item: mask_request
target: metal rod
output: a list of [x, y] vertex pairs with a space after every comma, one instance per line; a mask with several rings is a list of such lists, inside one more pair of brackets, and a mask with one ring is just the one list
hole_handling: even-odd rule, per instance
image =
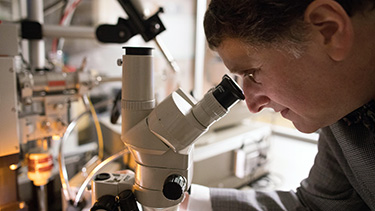
[[99, 76], [95, 79], [100, 83], [113, 82], [120, 82], [122, 81], [122, 77], [121, 76], [119, 77], [111, 77], [103, 76]]
[[174, 59], [170, 53], [167, 49], [165, 45], [160, 38], [161, 37], [156, 36], [154, 40], [158, 47], [161, 51], [163, 55], [174, 72], [177, 73], [180, 71], [180, 68], [177, 63]]
[[196, 12], [196, 24], [195, 45], [195, 52], [194, 73], [194, 88], [193, 93], [195, 98], [199, 100], [203, 97], [203, 85], [204, 71], [205, 49], [205, 39], [203, 25], [204, 14], [207, 6], [207, 2], [206, 1], [196, 0], [197, 7]]
[[[44, 69], [45, 65], [45, 43], [43, 39], [41, 40], [30, 40], [29, 42], [30, 54], [29, 53], [30, 58], [30, 62], [33, 68], [38, 69]], [[41, 24], [45, 23], [44, 22], [43, 4], [43, 0], [29, 0], [28, 3], [28, 19], [30, 20], [39, 22]]]
[[96, 39], [95, 31], [96, 29], [92, 27], [76, 26], [68, 26], [48, 25], [44, 25], [43, 28], [43, 36], [47, 37], [60, 38], [73, 38], [92, 39]]
[[42, 186], [37, 186], [37, 192], [38, 200], [39, 210], [42, 211], [47, 211], [48, 209], [48, 200], [47, 189], [45, 185], [40, 185]]

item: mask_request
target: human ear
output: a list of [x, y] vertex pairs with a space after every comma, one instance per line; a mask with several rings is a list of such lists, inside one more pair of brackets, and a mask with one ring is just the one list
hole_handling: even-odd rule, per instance
[[341, 61], [348, 56], [352, 46], [354, 37], [353, 26], [350, 18], [346, 12], [341, 6], [340, 4], [335, 1], [329, 0], [314, 0], [307, 8], [305, 12], [305, 21], [311, 25], [313, 31], [318, 32], [318, 41], [323, 45], [325, 50], [332, 60], [337, 61]]

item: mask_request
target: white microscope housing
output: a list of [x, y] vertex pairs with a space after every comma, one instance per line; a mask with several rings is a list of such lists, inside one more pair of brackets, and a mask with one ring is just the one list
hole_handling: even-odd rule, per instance
[[154, 97], [153, 87], [152, 48], [141, 48], [125, 47], [125, 54], [122, 59], [123, 71], [122, 102], [122, 140], [133, 155], [136, 162], [135, 179], [133, 190], [137, 201], [146, 209], [167, 208], [175, 207], [184, 199], [184, 193], [190, 188], [193, 172], [193, 156], [194, 143], [198, 137], [207, 131], [208, 127], [228, 113], [230, 107], [240, 100], [245, 99], [241, 89], [229, 76], [225, 75], [221, 83], [210, 91], [198, 102], [190, 95], [179, 89], [171, 94], [156, 107]]

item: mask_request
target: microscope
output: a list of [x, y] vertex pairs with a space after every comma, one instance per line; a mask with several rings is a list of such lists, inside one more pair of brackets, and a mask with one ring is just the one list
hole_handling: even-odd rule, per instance
[[[56, 28], [43, 23], [43, 0], [27, 1], [28, 15], [27, 20], [21, 22], [20, 26], [16, 24], [0, 23], [0, 57], [2, 109], [0, 113], [2, 117], [0, 130], [3, 137], [0, 149], [0, 176], [4, 176], [0, 183], [0, 209], [19, 210], [28, 206], [24, 202], [20, 202], [18, 194], [17, 171], [23, 167], [27, 167], [27, 176], [36, 186], [39, 210], [48, 210], [47, 184], [51, 178], [55, 158], [51, 150], [53, 145], [62, 140], [72, 122], [70, 118], [70, 103], [77, 101], [94, 87], [106, 81], [91, 72], [84, 71], [84, 64], [74, 72], [61, 71], [57, 66], [49, 67], [45, 60], [45, 46], [44, 37], [89, 38], [96, 37], [100, 42], [122, 43], [139, 33], [145, 41], [154, 40], [173, 70], [178, 71], [178, 67], [156, 35], [166, 30], [158, 16], [162, 9], [152, 16], [144, 19], [139, 1], [131, 0], [118, 0], [128, 15], [128, 19], [120, 19], [116, 25], [101, 25], [95, 32], [78, 30], [73, 27]], [[152, 48], [133, 48], [127, 47], [122, 60], [123, 72], [122, 103], [122, 139], [136, 161], [135, 174], [99, 174], [95, 177], [93, 185], [93, 198], [99, 202], [110, 200], [115, 196], [114, 205], [123, 204], [121, 198], [137, 201], [145, 209], [176, 209], [190, 187], [192, 179], [192, 158], [195, 140], [207, 130], [209, 126], [224, 116], [237, 101], [244, 98], [241, 89], [226, 75], [220, 84], [208, 92], [202, 100], [198, 101], [180, 89], [174, 92], [156, 107], [154, 98]], [[19, 38], [28, 43], [27, 47], [19, 49]], [[20, 52], [29, 57], [26, 62]]]
[[123, 74], [121, 111], [122, 115], [122, 140], [129, 150], [136, 161], [135, 174], [117, 174], [103, 173], [95, 176], [92, 186], [92, 198], [95, 203], [91, 210], [112, 210], [118, 207], [122, 210], [138, 210], [135, 200], [141, 205], [143, 210], [178, 210], [178, 206], [184, 200], [184, 193], [189, 191], [192, 179], [193, 154], [194, 144], [198, 137], [205, 133], [211, 125], [227, 114], [232, 105], [244, 98], [241, 88], [226, 74], [220, 84], [208, 91], [202, 99], [198, 101], [181, 89], [173, 92], [159, 104], [155, 106], [153, 86], [152, 48], [125, 47], [125, 53], [122, 59]]

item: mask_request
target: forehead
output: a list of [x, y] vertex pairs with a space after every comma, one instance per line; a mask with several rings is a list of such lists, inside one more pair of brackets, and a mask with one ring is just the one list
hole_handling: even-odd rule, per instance
[[233, 73], [237, 73], [245, 68], [253, 68], [258, 67], [261, 63], [261, 56], [260, 58], [261, 51], [260, 49], [249, 45], [242, 42], [237, 39], [225, 39], [217, 49], [216, 49], [219, 55], [222, 59], [227, 68]]

